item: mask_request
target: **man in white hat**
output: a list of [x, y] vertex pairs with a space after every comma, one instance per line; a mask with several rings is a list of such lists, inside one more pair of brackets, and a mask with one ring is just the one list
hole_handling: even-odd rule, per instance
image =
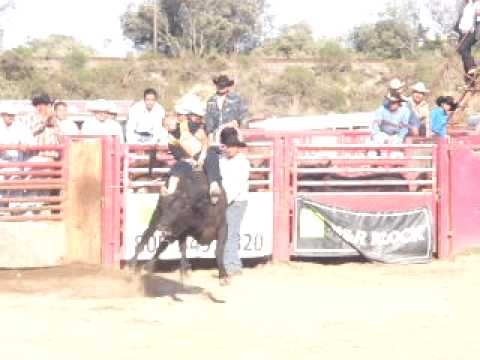
[[392, 79], [389, 84], [389, 87], [388, 92], [390, 96], [399, 98], [402, 100], [406, 100], [406, 99], [403, 94], [405, 83], [400, 80], [398, 78]]
[[163, 126], [163, 121], [165, 117], [166, 113], [163, 107], [158, 102], [158, 95], [155, 89], [146, 89], [144, 92], [144, 99], [134, 104], [131, 108], [129, 112], [126, 128], [126, 133], [127, 143], [132, 144], [162, 144], [166, 145], [168, 141], [168, 132]]
[[110, 113], [112, 106], [110, 102], [102, 99], [103, 100], [97, 100], [89, 105], [88, 110], [94, 114], [94, 118], [92, 118], [86, 121], [85, 122], [82, 129], [82, 133], [85, 135], [106, 136], [108, 135], [113, 136], [118, 136], [123, 143], [123, 133], [120, 124], [116, 121], [111, 118]]
[[423, 136], [429, 138], [431, 137], [430, 112], [430, 107], [426, 99], [427, 94], [430, 92], [426, 87], [423, 82], [419, 82], [412, 86], [412, 96], [408, 100], [407, 104], [412, 112], [412, 115], [416, 118], [417, 126], [410, 129], [413, 136]]
[[[0, 113], [2, 118], [0, 122], [0, 144], [5, 145], [35, 145], [35, 140], [33, 134], [29, 128], [22, 122], [16, 120], [16, 117], [19, 112], [13, 105], [5, 105], [0, 108]], [[24, 161], [24, 154], [16, 150], [8, 150], [0, 152], [0, 159], [7, 161]]]

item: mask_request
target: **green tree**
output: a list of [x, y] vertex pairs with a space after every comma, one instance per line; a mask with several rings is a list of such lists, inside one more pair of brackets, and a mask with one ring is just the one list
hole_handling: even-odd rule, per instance
[[[266, 0], [245, 0], [241, 1], [231, 0], [160, 0], [157, 15], [158, 25], [157, 29], [158, 47], [159, 51], [165, 54], [176, 56], [188, 51], [198, 56], [202, 56], [214, 50], [220, 53], [242, 53], [260, 45], [266, 24]], [[152, 49], [154, 40], [153, 31], [154, 16], [152, 4], [146, 1], [138, 6], [130, 5], [121, 18], [121, 22], [124, 35], [133, 41], [135, 46], [139, 49]]]
[[266, 52], [274, 55], [287, 57], [288, 58], [295, 55], [300, 56], [309, 56], [314, 54], [316, 45], [311, 26], [305, 22], [301, 22], [296, 24], [281, 27], [278, 36], [270, 40], [268, 44], [266, 44]]
[[54, 34], [42, 39], [34, 39], [29, 41], [25, 46], [30, 49], [34, 57], [52, 58], [59, 57], [64, 57], [73, 53], [82, 53], [86, 56], [91, 56], [95, 54], [95, 51], [91, 48], [79, 42], [75, 38], [68, 36]]
[[381, 20], [374, 24], [368, 24], [359, 26], [354, 29], [351, 38], [353, 48], [358, 52], [382, 58], [404, 58], [413, 55], [418, 46], [416, 33], [413, 29], [403, 22], [398, 22], [394, 20]]

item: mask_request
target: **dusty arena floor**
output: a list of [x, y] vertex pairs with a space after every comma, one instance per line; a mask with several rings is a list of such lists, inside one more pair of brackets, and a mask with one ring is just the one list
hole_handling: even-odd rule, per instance
[[[19, 272], [15, 271], [0, 271], [0, 359], [202, 359], [358, 359], [381, 360], [430, 359], [455, 360], [480, 359], [480, 255], [470, 255], [459, 258], [454, 262], [436, 262], [430, 265], [392, 266], [365, 264], [325, 265], [306, 263], [261, 266], [247, 270], [227, 288], [218, 287], [215, 270], [195, 270], [184, 290], [180, 285], [178, 273], [159, 274], [142, 282], [120, 272], [77, 266], [67, 268]], [[143, 297], [143, 285], [147, 286], [147, 292], [158, 297]]]

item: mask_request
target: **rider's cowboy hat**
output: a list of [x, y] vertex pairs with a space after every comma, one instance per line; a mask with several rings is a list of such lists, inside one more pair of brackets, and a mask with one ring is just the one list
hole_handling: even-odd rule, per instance
[[219, 76], [214, 78], [213, 81], [213, 82], [217, 87], [218, 88], [222, 89], [233, 86], [235, 82], [235, 81], [229, 78], [229, 77], [225, 75], [221, 75]]
[[227, 147], [247, 147], [247, 144], [241, 141], [240, 141], [239, 137], [238, 132], [235, 128], [228, 127], [228, 128], [223, 129], [221, 133], [220, 134], [220, 142]]
[[176, 113], [182, 115], [189, 115], [191, 114], [203, 117], [205, 116], [206, 110], [204, 105], [202, 101], [198, 96], [194, 95], [187, 95], [182, 98], [180, 102], [175, 106]]
[[423, 82], [419, 82], [412, 86], [413, 93], [414, 92], [424, 94], [426, 94], [430, 92], [426, 87], [424, 83]]

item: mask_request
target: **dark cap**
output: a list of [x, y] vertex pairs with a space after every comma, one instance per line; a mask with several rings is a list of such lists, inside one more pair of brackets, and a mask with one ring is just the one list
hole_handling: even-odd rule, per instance
[[238, 135], [238, 131], [234, 128], [228, 127], [230, 128], [227, 128], [223, 129], [220, 135], [220, 143], [228, 147], [247, 147], [247, 143], [241, 142]]

